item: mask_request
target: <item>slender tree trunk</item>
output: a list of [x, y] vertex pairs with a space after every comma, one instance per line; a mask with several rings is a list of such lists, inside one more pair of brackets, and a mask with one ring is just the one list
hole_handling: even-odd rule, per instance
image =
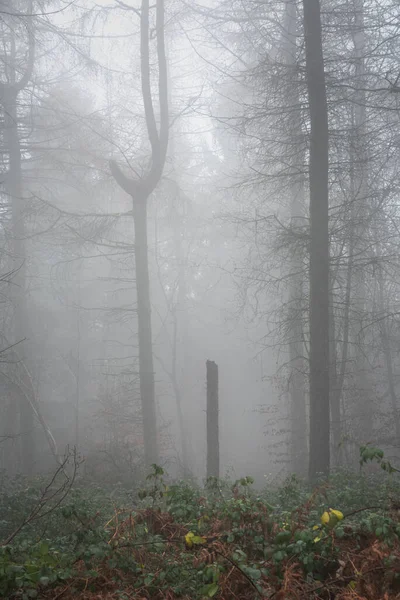
[[[180, 430], [181, 450], [183, 470], [183, 476], [186, 478], [189, 474], [188, 460], [189, 458], [189, 448], [183, 411], [182, 382], [182, 377], [178, 374], [182, 373], [182, 364], [179, 369], [179, 361], [178, 352], [180, 348], [184, 351], [184, 332], [186, 315], [184, 314], [186, 310], [186, 280], [184, 267], [179, 264], [179, 276], [177, 301], [173, 311], [173, 340], [172, 363], [172, 374], [173, 386], [176, 400], [179, 430]], [[178, 261], [183, 261], [183, 256], [179, 232], [177, 227], [175, 233], [175, 244]]]
[[391, 347], [386, 323], [383, 321], [381, 324], [381, 330], [382, 344], [387, 375], [387, 380], [388, 384], [390, 401], [396, 438], [396, 444], [400, 444], [400, 424], [398, 400], [395, 387], [393, 367], [393, 360]]
[[[306, 369], [304, 357], [305, 352], [303, 340], [303, 308], [304, 302], [303, 279], [303, 257], [296, 247], [291, 258], [291, 282], [289, 291], [290, 321], [290, 330], [289, 353], [291, 371], [290, 378], [291, 463], [294, 474], [305, 475], [307, 471], [307, 423], [305, 397], [305, 376]], [[300, 109], [300, 102], [298, 90], [298, 78], [296, 64], [297, 16], [296, 4], [294, 0], [287, 0], [285, 7], [285, 25], [282, 43], [285, 62], [287, 66], [287, 103], [290, 108], [288, 146], [291, 150], [292, 181], [290, 191], [290, 210], [291, 226], [294, 231], [302, 226], [304, 219], [304, 178], [302, 174], [304, 157]]]
[[[172, 172], [170, 176], [174, 188], [170, 206], [170, 221], [173, 232], [175, 260], [177, 271], [177, 284], [176, 301], [172, 300], [172, 362], [171, 366], [172, 384], [175, 395], [181, 448], [181, 458], [184, 479], [189, 476], [189, 446], [185, 423], [183, 404], [185, 398], [184, 371], [183, 367], [185, 352], [185, 336], [187, 329], [187, 318], [186, 295], [187, 291], [186, 278], [187, 267], [184, 254], [185, 220], [186, 196], [181, 191], [179, 174], [176, 169], [176, 137], [179, 133], [179, 119], [169, 137], [169, 156], [172, 167]], [[169, 106], [173, 107], [173, 84], [170, 64], [167, 60], [167, 67]]]
[[135, 256], [139, 348], [140, 389], [143, 425], [145, 464], [149, 466], [158, 462], [159, 454], [157, 439], [157, 427], [152, 337], [147, 228], [147, 201], [161, 179], [165, 163], [168, 146], [169, 134], [168, 78], [165, 45], [165, 11], [164, 0], [156, 0], [156, 33], [158, 81], [159, 126], [155, 117], [150, 72], [150, 22], [149, 17], [150, 5], [149, 0], [142, 0], [140, 12], [140, 57], [141, 87], [148, 138], [151, 148], [151, 158], [149, 170], [138, 179], [133, 179], [126, 176], [114, 160], [109, 161], [111, 172], [122, 189], [132, 197], [135, 235]]
[[77, 336], [76, 347], [76, 371], [75, 376], [76, 380], [75, 401], [75, 447], [78, 449], [80, 445], [80, 432], [81, 388], [81, 309], [80, 311], [81, 303], [81, 263], [79, 263], [78, 278], [77, 284], [78, 292], [78, 307], [76, 311], [76, 332]]
[[[394, 427], [396, 438], [396, 443], [400, 445], [400, 424], [399, 407], [394, 376], [392, 351], [387, 323], [386, 319], [382, 319], [379, 324], [381, 333], [382, 347], [387, 376], [387, 380]], [[378, 282], [379, 313], [383, 314], [387, 313], [387, 307], [385, 306], [384, 287], [384, 280], [381, 266], [379, 264], [378, 269]], [[379, 243], [377, 243], [377, 248], [379, 248]]]
[[[366, 147], [366, 121], [365, 72], [365, 54], [366, 50], [364, 18], [364, 0], [354, 0], [355, 23], [354, 29], [355, 69], [354, 128], [353, 142], [351, 152], [353, 178], [352, 217], [355, 223], [354, 231], [355, 245], [354, 250], [360, 263], [366, 258], [364, 243], [366, 228], [364, 223], [369, 211], [368, 194], [368, 176], [367, 169], [368, 157]], [[353, 327], [354, 343], [354, 362], [356, 393], [356, 401], [353, 408], [354, 414], [353, 420], [358, 424], [357, 438], [364, 442], [371, 440], [373, 435], [373, 405], [369, 375], [369, 366], [366, 358], [365, 335], [364, 323], [366, 310], [366, 288], [364, 267], [361, 263], [358, 268], [354, 270], [353, 301], [354, 323]]]
[[337, 368], [336, 335], [334, 307], [333, 304], [333, 291], [331, 286], [329, 296], [330, 300], [329, 313], [329, 337], [330, 375], [330, 402], [332, 443], [333, 447], [332, 458], [332, 464], [337, 467], [340, 463], [341, 422], [340, 401], [341, 392], [339, 389], [339, 378]]
[[326, 91], [322, 42], [320, 5], [319, 0], [303, 0], [306, 59], [307, 84], [311, 127], [310, 132], [310, 158], [309, 171], [310, 193], [310, 438], [309, 477], [314, 480], [318, 473], [328, 474], [330, 465], [330, 408], [329, 385], [329, 231], [328, 223], [329, 211], [328, 188], [328, 124]]
[[159, 456], [157, 435], [154, 370], [153, 358], [151, 312], [147, 232], [147, 199], [136, 199], [134, 203], [135, 256], [136, 276], [137, 306], [138, 326], [140, 390], [143, 425], [145, 465], [149, 466], [159, 461]]
[[[335, 319], [333, 303], [333, 288], [330, 292], [330, 357], [331, 371], [330, 375], [331, 379], [331, 414], [334, 462], [335, 466], [339, 466], [342, 461], [343, 431], [342, 422], [344, 418], [343, 410], [341, 408], [343, 404], [343, 389], [347, 366], [349, 345], [349, 323], [351, 296], [351, 289], [353, 269], [353, 243], [354, 223], [352, 220], [350, 224], [349, 243], [349, 255], [347, 267], [344, 307], [341, 351], [339, 356], [338, 345], [336, 342], [336, 336]], [[340, 362], [338, 359], [340, 355]]]
[[[7, 148], [9, 155], [9, 161], [7, 177], [7, 191], [11, 203], [12, 213], [12, 235], [13, 255], [15, 274], [13, 279], [14, 327], [14, 343], [21, 343], [26, 352], [26, 345], [24, 341], [28, 334], [28, 327], [26, 297], [26, 265], [24, 215], [24, 203], [22, 187], [22, 176], [21, 153], [18, 128], [17, 101], [18, 93], [15, 89], [4, 90], [2, 101], [4, 109], [4, 131]], [[19, 402], [19, 410], [20, 422], [19, 426], [21, 437], [21, 464], [22, 472], [26, 474], [32, 474], [33, 470], [35, 453], [34, 426], [34, 414], [30, 405], [22, 395]], [[21, 360], [25, 360], [24, 354]], [[23, 350], [19, 352], [23, 354]]]
[[211, 477], [215, 477], [219, 478], [220, 474], [219, 443], [219, 418], [218, 395], [218, 367], [216, 363], [208, 360], [206, 364], [207, 382], [207, 478]]

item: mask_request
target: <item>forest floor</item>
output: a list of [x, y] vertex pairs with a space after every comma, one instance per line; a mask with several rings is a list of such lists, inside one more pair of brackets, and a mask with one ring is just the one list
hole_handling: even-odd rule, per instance
[[[188, 482], [169, 483], [161, 468], [155, 467], [142, 488], [133, 492], [119, 485], [108, 492], [102, 487], [80, 483], [78, 478], [61, 503], [56, 484], [43, 502], [43, 482], [9, 481], [0, 495], [0, 529], [3, 539], [10, 541], [0, 547], [0, 598], [64, 600], [81, 599], [135, 600], [246, 599], [302, 600], [306, 598], [348, 600], [400, 599], [400, 510], [400, 477], [394, 472], [371, 475], [340, 472], [313, 488], [292, 477], [276, 488], [255, 491], [249, 476], [235, 482], [209, 480], [204, 487]], [[40, 501], [39, 512], [34, 512]]]

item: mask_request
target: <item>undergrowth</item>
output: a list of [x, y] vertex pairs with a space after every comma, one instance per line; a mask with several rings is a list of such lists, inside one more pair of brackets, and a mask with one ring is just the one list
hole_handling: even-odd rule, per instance
[[0, 598], [87, 599], [102, 598], [126, 600], [153, 599], [158, 600], [217, 598], [221, 599], [286, 598], [388, 599], [400, 598], [400, 483], [398, 475], [378, 449], [361, 448], [361, 463], [376, 460], [387, 473], [373, 475], [339, 472], [312, 488], [294, 477], [289, 477], [280, 488], [255, 491], [250, 476], [234, 482], [210, 479], [201, 487], [192, 482], [170, 482], [162, 469], [155, 465], [142, 488], [138, 490], [115, 487], [111, 490], [86, 485], [77, 478], [66, 494], [66, 481], [71, 479], [62, 468], [50, 484], [40, 479], [31, 481], [3, 478], [0, 496]]

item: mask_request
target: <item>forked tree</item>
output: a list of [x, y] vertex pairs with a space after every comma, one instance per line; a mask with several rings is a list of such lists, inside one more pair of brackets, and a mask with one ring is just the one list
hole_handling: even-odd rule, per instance
[[[165, 11], [164, 0], [158, 0], [150, 9], [149, 0], [142, 0], [140, 11], [140, 60], [141, 90], [148, 138], [151, 149], [151, 154], [148, 167], [140, 176], [128, 177], [114, 161], [110, 161], [111, 172], [119, 185], [132, 199], [135, 240], [134, 244], [136, 276], [140, 393], [143, 422], [144, 456], [146, 467], [158, 461], [158, 450], [155, 393], [154, 365], [153, 356], [147, 232], [147, 211], [148, 199], [161, 179], [165, 163], [168, 145], [169, 129], [168, 91], [167, 65], [164, 33], [165, 25]], [[155, 25], [156, 49], [158, 73], [158, 98], [159, 114], [158, 125], [155, 114], [150, 67], [150, 10], [156, 10]]]

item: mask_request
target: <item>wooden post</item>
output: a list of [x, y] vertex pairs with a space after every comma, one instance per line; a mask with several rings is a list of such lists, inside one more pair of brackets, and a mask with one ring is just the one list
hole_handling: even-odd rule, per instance
[[219, 419], [218, 396], [218, 367], [215, 362], [207, 360], [206, 364], [207, 380], [207, 478], [211, 477], [215, 477], [219, 478]]

